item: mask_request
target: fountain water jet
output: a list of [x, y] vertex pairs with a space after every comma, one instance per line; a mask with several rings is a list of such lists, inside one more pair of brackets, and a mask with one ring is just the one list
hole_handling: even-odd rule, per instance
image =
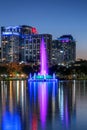
[[55, 74], [51, 75], [53, 76], [49, 75], [48, 74], [48, 70], [47, 57], [45, 44], [44, 40], [42, 37], [40, 48], [40, 73], [36, 75], [36, 72], [32, 77], [30, 73], [30, 76], [29, 81], [57, 81], [56, 77], [55, 79]]
[[45, 75], [48, 74], [47, 60], [46, 49], [43, 37], [41, 42], [40, 49], [40, 58], [41, 68], [40, 73], [41, 75]]

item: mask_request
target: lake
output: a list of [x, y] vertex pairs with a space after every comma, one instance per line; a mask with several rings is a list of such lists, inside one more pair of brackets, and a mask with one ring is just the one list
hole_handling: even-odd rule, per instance
[[79, 81], [73, 80], [68, 81], [48, 82], [29, 82], [25, 80], [16, 80], [14, 81], [0, 81], [0, 130], [86, 130], [87, 128], [87, 81], [83, 80]]

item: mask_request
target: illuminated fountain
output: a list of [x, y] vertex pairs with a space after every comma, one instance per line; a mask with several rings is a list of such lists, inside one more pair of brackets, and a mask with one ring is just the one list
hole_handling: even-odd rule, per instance
[[48, 69], [47, 58], [45, 45], [44, 40], [42, 37], [40, 48], [40, 64], [41, 62], [40, 69], [40, 73], [36, 74], [35, 72], [33, 76], [32, 77], [30, 73], [29, 80], [30, 81], [57, 81], [56, 77], [55, 79], [55, 74], [51, 75], [48, 74]]
[[40, 74], [43, 75], [44, 75], [48, 74], [48, 70], [47, 61], [47, 57], [45, 47], [44, 41], [43, 37], [41, 42], [40, 49], [40, 53], [41, 67]]

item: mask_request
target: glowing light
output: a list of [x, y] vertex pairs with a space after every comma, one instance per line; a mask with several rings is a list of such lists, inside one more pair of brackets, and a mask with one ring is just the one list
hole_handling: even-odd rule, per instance
[[36, 100], [36, 87], [37, 89], [36, 84], [34, 81], [34, 106], [35, 108]]
[[22, 109], [25, 107], [23, 106], [24, 104], [23, 105], [24, 101], [24, 81], [22, 79], [21, 84], [21, 97]]
[[17, 104], [19, 101], [19, 81], [17, 79]]
[[72, 100], [73, 104], [72, 102], [74, 108], [76, 100], [76, 81], [74, 79], [73, 83], [74, 81], [73, 85], [73, 89]]
[[41, 41], [40, 50], [40, 73], [38, 75], [34, 74], [32, 78], [30, 73], [30, 77], [29, 81], [57, 81], [56, 77], [55, 79], [55, 74], [52, 75], [54, 76], [48, 75], [48, 67], [47, 60], [46, 49], [44, 40], [42, 37]]
[[20, 118], [19, 117], [17, 114], [13, 114], [13, 115], [8, 112], [7, 111], [3, 117], [2, 128], [2, 130], [21, 130]]
[[56, 88], [54, 83], [53, 84], [52, 98], [52, 109], [54, 113], [55, 111], [55, 93], [56, 89], [55, 91]]
[[18, 26], [13, 26], [15, 27], [11, 26], [8, 26], [10, 27], [6, 27], [6, 29], [16, 29], [20, 27]]
[[60, 52], [61, 53], [63, 53], [62, 49]]
[[40, 51], [41, 59], [40, 57], [41, 61], [41, 69], [40, 74], [42, 75], [46, 75], [48, 73], [47, 60], [46, 49], [43, 37], [41, 43], [40, 47]]
[[33, 115], [32, 124], [32, 130], [38, 130], [38, 124], [37, 126], [38, 121], [37, 123], [37, 118], [36, 114]]
[[47, 89], [46, 82], [42, 83], [44, 84], [40, 83], [39, 86], [40, 84], [38, 91], [39, 89], [39, 97], [40, 111], [40, 115], [43, 127], [45, 124], [47, 111]]
[[59, 41], [63, 43], [67, 43], [71, 41], [71, 39], [69, 38], [58, 38]]
[[13, 99], [12, 94], [13, 96], [12, 85], [12, 81], [10, 81], [10, 88], [9, 92], [10, 90], [9, 96], [10, 100], [9, 98], [10, 102], [9, 103], [9, 107], [11, 114], [13, 111]]
[[13, 32], [3, 32], [2, 35], [19, 35], [19, 33]]
[[32, 28], [32, 33], [36, 34], [37, 32], [36, 28]]
[[64, 106], [64, 99], [63, 88], [60, 88], [59, 86], [59, 106], [60, 112], [61, 120], [64, 120], [64, 108], [63, 110]]

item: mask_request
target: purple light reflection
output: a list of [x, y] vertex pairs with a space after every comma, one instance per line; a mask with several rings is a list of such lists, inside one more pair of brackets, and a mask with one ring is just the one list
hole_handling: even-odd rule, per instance
[[46, 82], [44, 82], [42, 83], [44, 84], [40, 83], [38, 91], [39, 91], [39, 96], [38, 94], [39, 98], [39, 103], [40, 107], [39, 105], [40, 109], [40, 116], [42, 124], [43, 128], [44, 127], [46, 120], [47, 111], [47, 107], [48, 103], [47, 105], [48, 101], [47, 97], [48, 97], [47, 93], [47, 89]]

